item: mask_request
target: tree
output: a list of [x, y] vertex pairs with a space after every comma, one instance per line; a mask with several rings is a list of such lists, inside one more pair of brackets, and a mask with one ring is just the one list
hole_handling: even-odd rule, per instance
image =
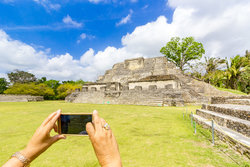
[[250, 62], [249, 56], [248, 58], [247, 55], [244, 57], [240, 57], [242, 56], [238, 55], [233, 58], [230, 58], [230, 63], [229, 61], [225, 62], [227, 63], [227, 67], [226, 74], [227, 80], [226, 84], [227, 88], [237, 89], [237, 82], [241, 74], [244, 70], [245, 67], [249, 66]]
[[239, 78], [238, 82], [238, 86], [239, 90], [248, 94], [250, 93], [250, 65], [245, 68], [244, 69], [240, 75]]
[[36, 80], [36, 79], [35, 75], [28, 72], [18, 70], [14, 70], [14, 72], [7, 73], [9, 79], [11, 83], [24, 83], [35, 82]]
[[82, 85], [78, 85], [69, 83], [66, 83], [62, 84], [57, 88], [58, 96], [59, 99], [65, 99], [66, 96], [75, 91], [75, 89], [81, 89], [82, 87]]
[[1, 94], [7, 89], [8, 85], [8, 83], [5, 78], [0, 78], [0, 94]]
[[31, 95], [40, 96], [44, 96], [45, 99], [50, 99], [50, 97], [55, 95], [55, 94], [52, 88], [50, 88], [45, 84], [43, 83], [37, 84], [34, 82], [32, 83], [26, 83], [22, 84], [20, 83], [16, 83], [11, 86], [6, 90], [3, 92], [6, 94], [16, 94]]
[[42, 79], [38, 79], [38, 83], [43, 83], [47, 81], [47, 78], [45, 77], [40, 78]]
[[205, 57], [206, 72], [207, 74], [211, 72], [213, 72], [219, 69], [220, 66], [226, 63], [226, 60], [225, 59], [215, 58], [211, 57], [213, 58]]
[[204, 47], [203, 49], [203, 44], [199, 42], [196, 42], [193, 37], [188, 37], [184, 38], [183, 37], [181, 41], [179, 37], [173, 37], [166, 45], [166, 46], [161, 48], [160, 52], [165, 55], [168, 61], [172, 62], [183, 71], [185, 70], [185, 67], [184, 66], [188, 65], [188, 64], [191, 60], [195, 60], [200, 59], [205, 52]]
[[74, 82], [77, 84], [83, 85], [88, 82], [81, 80], [83, 79], [81, 79]]

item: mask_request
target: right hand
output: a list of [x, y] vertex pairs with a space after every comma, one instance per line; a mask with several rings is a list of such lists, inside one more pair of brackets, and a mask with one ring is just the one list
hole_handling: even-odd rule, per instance
[[104, 167], [120, 167], [122, 166], [118, 145], [114, 136], [111, 130], [112, 129], [107, 130], [102, 127], [107, 123], [104, 119], [99, 117], [98, 112], [95, 110], [93, 113], [93, 119], [92, 123], [87, 123], [86, 128], [87, 131], [90, 139], [95, 151], [95, 153], [98, 159], [101, 166]]

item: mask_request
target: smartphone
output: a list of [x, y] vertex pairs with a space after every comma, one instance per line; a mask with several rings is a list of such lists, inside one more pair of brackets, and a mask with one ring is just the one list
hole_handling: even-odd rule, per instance
[[58, 133], [60, 134], [69, 135], [84, 136], [88, 136], [86, 129], [86, 125], [88, 122], [92, 122], [92, 114], [80, 113], [62, 113], [59, 118], [58, 121]]

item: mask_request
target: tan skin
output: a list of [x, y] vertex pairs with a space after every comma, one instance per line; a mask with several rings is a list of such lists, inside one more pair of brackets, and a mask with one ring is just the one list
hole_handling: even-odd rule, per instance
[[[89, 123], [85, 126], [92, 144], [99, 162], [102, 167], [121, 167], [122, 165], [119, 151], [117, 143], [115, 138], [111, 130], [107, 130], [102, 127], [106, 124], [104, 119], [100, 118], [97, 111], [93, 111], [93, 119], [92, 123]], [[52, 145], [56, 142], [61, 139], [66, 139], [65, 135], [60, 135], [50, 136], [50, 132], [54, 129], [57, 133], [57, 127], [56, 123], [61, 114], [61, 110], [59, 110], [51, 114], [44, 121], [41, 125], [36, 131], [27, 145], [26, 148], [19, 152], [32, 161], [45, 151]], [[22, 167], [25, 165], [16, 158], [12, 158], [1, 167]]]

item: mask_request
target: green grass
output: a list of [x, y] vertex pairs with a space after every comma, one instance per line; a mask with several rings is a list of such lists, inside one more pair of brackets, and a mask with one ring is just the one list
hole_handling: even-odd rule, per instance
[[[19, 150], [23, 149], [35, 130], [48, 115], [59, 108], [64, 112], [70, 112], [74, 113], [81, 112], [91, 112], [96, 108], [99, 112], [100, 116], [104, 118], [110, 125], [117, 139], [119, 146], [124, 167], [163, 167], [180, 166], [217, 167], [233, 167], [238, 165], [216, 147], [213, 147], [204, 134], [210, 133], [198, 127], [198, 133], [194, 135], [188, 118], [183, 119], [184, 107], [154, 107], [126, 105], [106, 105], [84, 104], [78, 104], [66, 103], [62, 101], [44, 101], [46, 102], [12, 103], [0, 103], [0, 165], [7, 161], [10, 155]], [[55, 144], [33, 162], [31, 166], [42, 167], [92, 167], [99, 166], [92, 147], [88, 137], [69, 137], [65, 140], [62, 140]], [[233, 151], [231, 155], [243, 166], [247, 164], [246, 159]], [[188, 112], [194, 111], [200, 106], [188, 106]]]
[[247, 94], [238, 90], [232, 89], [222, 88], [214, 86], [214, 87], [218, 89], [218, 90], [225, 91], [236, 94], [241, 95], [247, 95]]

